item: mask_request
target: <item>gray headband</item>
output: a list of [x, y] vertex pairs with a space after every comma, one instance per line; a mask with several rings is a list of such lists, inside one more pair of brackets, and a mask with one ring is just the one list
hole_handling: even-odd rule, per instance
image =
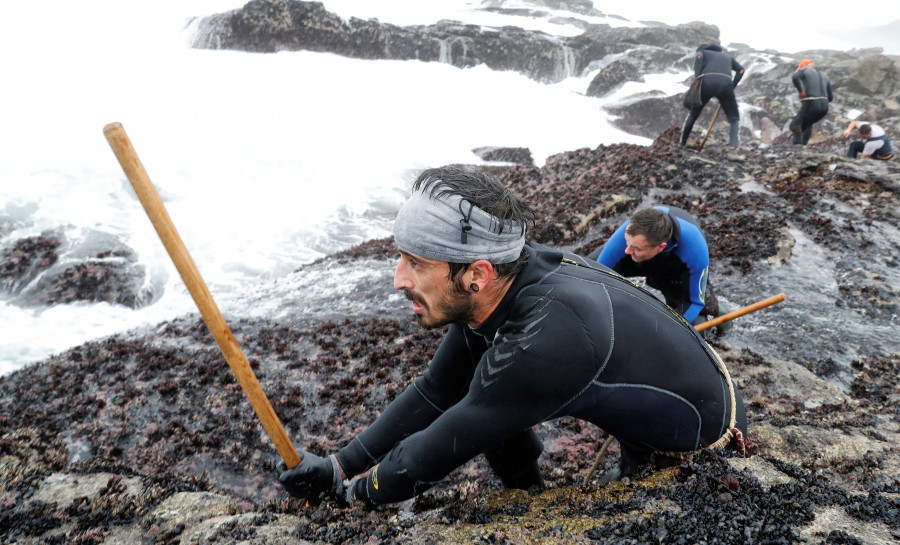
[[395, 243], [403, 249], [426, 258], [455, 263], [471, 263], [482, 258], [494, 264], [510, 263], [518, 258], [525, 243], [525, 226], [511, 220], [502, 221], [457, 195], [447, 194], [431, 196], [420, 190], [414, 192], [398, 213], [393, 229]]

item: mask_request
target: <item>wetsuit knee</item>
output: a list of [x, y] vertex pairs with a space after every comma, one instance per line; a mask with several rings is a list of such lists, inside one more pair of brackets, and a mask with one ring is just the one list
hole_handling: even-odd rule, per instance
[[484, 453], [486, 459], [493, 470], [506, 488], [529, 489], [534, 486], [543, 487], [543, 483], [538, 466], [537, 459], [543, 451], [543, 444], [534, 431], [529, 429], [511, 437], [499, 443]]

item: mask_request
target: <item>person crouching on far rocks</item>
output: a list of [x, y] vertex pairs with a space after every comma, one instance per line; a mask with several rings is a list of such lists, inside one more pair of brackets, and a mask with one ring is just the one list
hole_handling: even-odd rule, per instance
[[414, 182], [411, 195], [396, 217], [393, 232], [399, 255], [393, 286], [405, 295], [422, 328], [449, 326], [427, 369], [366, 428], [336, 453], [322, 456], [301, 451], [301, 464], [289, 470], [281, 462], [279, 481], [292, 496], [309, 499], [331, 496], [343, 504], [376, 505], [404, 501], [424, 491], [481, 453], [505, 488], [539, 489], [544, 486], [538, 462], [543, 446], [534, 426], [567, 415], [593, 423], [619, 439], [622, 459], [601, 481], [619, 480], [655, 459], [654, 453], [689, 453], [701, 449], [729, 446], [740, 450], [747, 431], [743, 400], [720, 358], [689, 323], [649, 293], [598, 263], [526, 240], [526, 226], [533, 223], [533, 211], [497, 180], [484, 174], [449, 167], [425, 170]]
[[849, 138], [853, 130], [857, 128], [860, 138], [851, 142], [848, 151], [847, 156], [851, 158], [856, 158], [861, 154], [863, 158], [870, 158], [880, 160], [890, 160], [893, 156], [892, 148], [890, 141], [882, 127], [876, 124], [864, 123], [857, 121], [852, 121], [843, 132], [845, 138]]

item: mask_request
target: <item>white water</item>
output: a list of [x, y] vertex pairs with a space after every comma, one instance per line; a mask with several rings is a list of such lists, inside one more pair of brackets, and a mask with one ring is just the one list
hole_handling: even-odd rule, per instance
[[[528, 146], [539, 165], [554, 153], [618, 142], [650, 143], [610, 127], [600, 100], [582, 96], [594, 74], [585, 74], [554, 85], [541, 85], [515, 73], [496, 73], [482, 67], [463, 70], [435, 63], [353, 60], [329, 54], [302, 52], [259, 54], [188, 49], [190, 19], [241, 7], [243, 0], [191, 0], [140, 2], [133, 0], [52, 1], [7, 3], [0, 10], [0, 214], [15, 221], [5, 230], [0, 222], [0, 246], [47, 231], [61, 232], [73, 246], [95, 230], [115, 235], [136, 251], [152, 285], [164, 287], [160, 299], [140, 310], [105, 304], [58, 305], [50, 308], [24, 308], [0, 300], [0, 375], [94, 338], [194, 312], [195, 306], [131, 190], [101, 131], [106, 123], [121, 121], [215, 299], [224, 308], [250, 287], [278, 278], [315, 258], [373, 237], [384, 237], [412, 179], [420, 169], [451, 163], [478, 163], [471, 149], [482, 146]], [[325, 7], [344, 17], [376, 18], [395, 24], [427, 24], [445, 18], [493, 26], [510, 24], [560, 35], [577, 35], [579, 29], [542, 20], [473, 12], [475, 1], [407, 2], [380, 0], [325, 0]], [[628, 93], [658, 88], [677, 93], [686, 74], [649, 75], [644, 86], [629, 84]], [[597, 2], [596, 7], [606, 13], [677, 23], [693, 19], [667, 19], [650, 5], [647, 16], [630, 14], [627, 2]], [[598, 18], [591, 22], [635, 26], [637, 21]], [[764, 48], [734, 31], [735, 39], [723, 32], [723, 42], [742, 41]], [[722, 25], [729, 15], [710, 14], [705, 21]]]

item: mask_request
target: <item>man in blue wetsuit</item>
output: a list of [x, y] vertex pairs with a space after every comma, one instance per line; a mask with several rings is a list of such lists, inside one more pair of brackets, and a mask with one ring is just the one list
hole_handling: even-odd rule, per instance
[[744, 157], [737, 153], [740, 116], [734, 90], [744, 75], [744, 69], [741, 64], [731, 56], [723, 51], [722, 47], [716, 44], [706, 44], [697, 49], [694, 60], [694, 70], [695, 78], [702, 78], [701, 89], [701, 103], [688, 111], [681, 132], [681, 145], [685, 146], [695, 123], [706, 104], [713, 96], [717, 99], [730, 124], [729, 149], [727, 155], [727, 160], [738, 161], [743, 161]]
[[592, 422], [619, 440], [622, 454], [618, 466], [601, 478], [606, 482], [627, 476], [661, 452], [678, 453], [727, 446], [741, 450], [747, 425], [742, 398], [719, 357], [690, 324], [648, 292], [602, 266], [578, 256], [526, 241], [526, 225], [533, 221], [533, 212], [495, 178], [450, 167], [423, 171], [414, 184], [412, 194], [395, 219], [394, 238], [400, 255], [393, 286], [408, 298], [418, 321], [424, 328], [449, 327], [426, 372], [390, 403], [371, 425], [334, 454], [323, 456], [301, 451], [301, 464], [289, 470], [281, 462], [279, 481], [293, 496], [312, 499], [327, 495], [348, 503], [359, 501], [372, 505], [403, 501], [422, 492], [471, 459], [482, 453], [505, 487], [527, 489], [544, 486], [537, 461], [544, 447], [532, 428], [542, 422], [569, 415]]
[[[667, 304], [691, 323], [698, 324], [708, 320], [706, 316], [715, 317], [721, 314], [718, 302], [708, 282], [709, 255], [708, 246], [697, 219], [682, 209], [661, 205], [636, 212], [632, 217], [616, 230], [604, 246], [594, 251], [589, 257], [627, 277], [641, 276], [646, 278], [647, 285], [661, 292]], [[720, 331], [726, 331], [732, 324], [726, 321]]]
[[797, 90], [801, 104], [801, 108], [790, 124], [790, 129], [793, 134], [793, 144], [806, 146], [810, 139], [813, 124], [823, 119], [828, 112], [830, 103], [834, 98], [830, 82], [822, 71], [814, 67], [812, 59], [802, 59], [792, 77], [792, 83]]

